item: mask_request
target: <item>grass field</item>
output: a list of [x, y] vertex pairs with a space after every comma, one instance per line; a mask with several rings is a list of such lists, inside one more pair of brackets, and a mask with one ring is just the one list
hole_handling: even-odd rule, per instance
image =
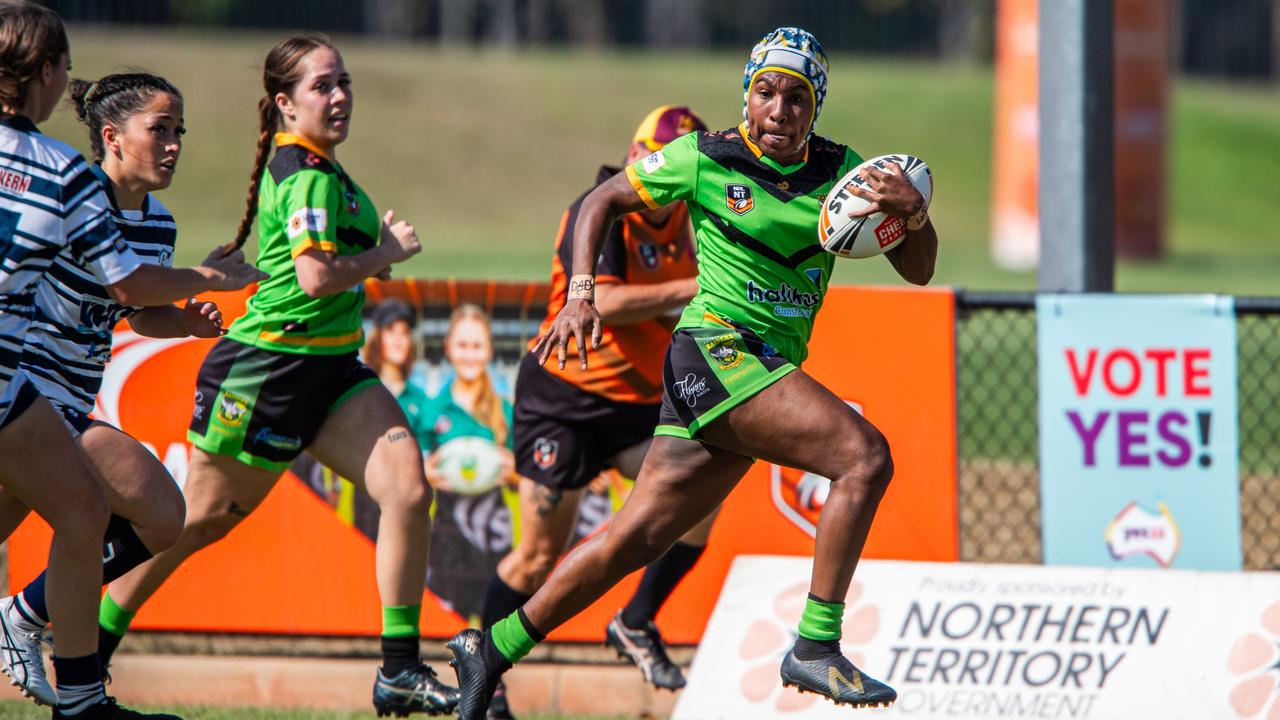
[[[271, 710], [255, 708], [233, 708], [149, 707], [145, 708], [131, 708], [145, 711], [174, 713], [187, 720], [368, 720], [374, 716], [372, 709], [356, 711], [290, 710]], [[0, 702], [0, 720], [23, 720], [49, 717], [49, 710], [27, 702]], [[540, 714], [528, 715], [519, 716], [528, 720], [559, 720], [570, 718], [566, 716]], [[610, 716], [590, 716], [574, 715], [571, 720], [627, 720], [626, 718]]]
[[[417, 225], [428, 249], [399, 270], [399, 275], [519, 278], [544, 278], [549, 270], [550, 243], [563, 208], [593, 180], [598, 164], [620, 160], [636, 123], [653, 106], [668, 102], [689, 103], [714, 127], [728, 127], [739, 120], [741, 54], [712, 54], [478, 50], [339, 39], [357, 94], [352, 134], [338, 157], [382, 209], [391, 208]], [[1171, 251], [1163, 263], [1120, 265], [1118, 290], [1274, 294], [1280, 269], [1280, 210], [1274, 183], [1280, 155], [1280, 89], [1273, 87], [1214, 88], [1205, 83], [1181, 81], [1174, 94], [1168, 207]], [[869, 155], [908, 150], [930, 161], [938, 186], [933, 214], [944, 241], [935, 282], [979, 289], [1032, 289], [1035, 274], [1006, 272], [992, 265], [987, 250], [990, 169], [992, 80], [989, 66], [950, 66], [836, 55], [820, 131]], [[276, 36], [218, 32], [130, 31], [72, 27], [73, 75], [92, 78], [127, 65], [143, 67], [170, 76], [186, 93], [187, 143], [175, 185], [161, 196], [174, 212], [182, 232], [178, 261], [197, 262], [212, 244], [228, 240], [240, 217], [252, 155], [261, 58]], [[838, 262], [837, 282], [897, 282], [887, 262]], [[85, 148], [84, 132], [68, 112], [60, 112], [45, 130]]]

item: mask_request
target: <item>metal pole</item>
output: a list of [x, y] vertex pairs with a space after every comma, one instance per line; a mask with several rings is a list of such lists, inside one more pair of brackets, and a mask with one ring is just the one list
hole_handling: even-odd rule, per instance
[[1039, 0], [1039, 209], [1040, 235], [1039, 290], [1047, 292], [1111, 292], [1114, 288], [1115, 222], [1114, 163], [1113, 0]]

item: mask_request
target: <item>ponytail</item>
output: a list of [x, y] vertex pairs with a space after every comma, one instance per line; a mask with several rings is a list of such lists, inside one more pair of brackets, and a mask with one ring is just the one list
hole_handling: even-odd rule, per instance
[[234, 249], [242, 248], [251, 231], [251, 225], [257, 213], [258, 197], [261, 181], [271, 147], [273, 135], [280, 122], [280, 114], [272, 96], [264, 96], [259, 101], [259, 134], [253, 168], [251, 172], [249, 188], [246, 200], [246, 207], [234, 239]]
[[264, 62], [263, 71], [263, 83], [265, 94], [258, 102], [259, 122], [259, 133], [256, 153], [246, 200], [246, 208], [235, 237], [234, 248], [239, 249], [244, 245], [251, 231], [251, 225], [257, 213], [258, 197], [262, 175], [266, 166], [274, 133], [282, 127], [283, 120], [275, 103], [275, 98], [280, 92], [290, 96], [303, 75], [302, 59], [313, 50], [322, 47], [335, 49], [325, 36], [316, 34], [304, 34], [286, 38], [271, 48]]
[[69, 101], [78, 119], [87, 126], [92, 157], [95, 162], [102, 162], [105, 154], [102, 132], [104, 126], [110, 125], [122, 130], [129, 118], [143, 109], [152, 96], [158, 93], [166, 93], [181, 102], [183, 98], [179, 90], [165, 78], [146, 72], [138, 71], [108, 75], [96, 81], [73, 79], [69, 85]]

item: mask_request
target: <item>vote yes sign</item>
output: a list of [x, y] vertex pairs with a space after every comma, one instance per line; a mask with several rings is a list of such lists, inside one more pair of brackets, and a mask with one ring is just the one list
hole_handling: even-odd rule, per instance
[[1236, 332], [1234, 305], [1230, 297], [1192, 296], [1041, 295], [1037, 303], [1039, 380], [1040, 465], [1045, 563], [1051, 564], [1156, 566], [1195, 569], [1241, 569], [1237, 425]]

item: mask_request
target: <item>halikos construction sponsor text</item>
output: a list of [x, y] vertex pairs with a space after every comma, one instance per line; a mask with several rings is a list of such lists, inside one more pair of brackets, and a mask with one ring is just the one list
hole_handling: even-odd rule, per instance
[[812, 317], [815, 307], [820, 303], [822, 298], [821, 293], [813, 292], [803, 292], [788, 283], [784, 282], [777, 288], [769, 288], [758, 285], [749, 279], [746, 286], [747, 300], [752, 303], [769, 303], [774, 305], [773, 314], [785, 317]]

